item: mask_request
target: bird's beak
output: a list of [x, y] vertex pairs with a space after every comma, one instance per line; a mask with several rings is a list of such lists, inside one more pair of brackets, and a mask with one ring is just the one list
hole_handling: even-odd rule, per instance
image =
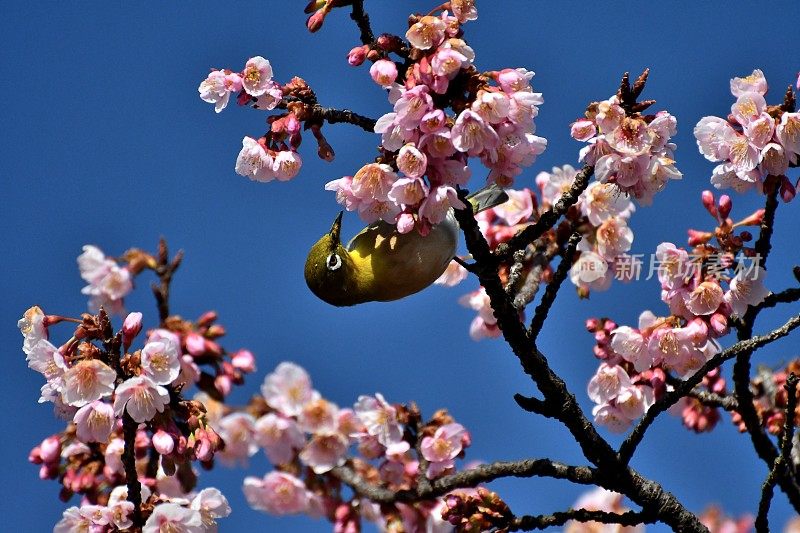
[[341, 242], [340, 239], [341, 223], [343, 215], [343, 211], [340, 212], [334, 221], [329, 232], [333, 242], [338, 245]]

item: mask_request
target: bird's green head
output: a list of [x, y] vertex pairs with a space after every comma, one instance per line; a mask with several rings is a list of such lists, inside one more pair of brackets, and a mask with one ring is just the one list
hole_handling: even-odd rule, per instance
[[341, 224], [343, 212], [340, 212], [334, 221], [330, 231], [322, 236], [310, 249], [306, 262], [304, 272], [306, 282], [311, 291], [322, 300], [333, 305], [340, 306], [352, 305], [358, 302], [353, 301], [355, 287], [354, 272], [355, 268], [346, 248], [342, 245], [340, 240]]

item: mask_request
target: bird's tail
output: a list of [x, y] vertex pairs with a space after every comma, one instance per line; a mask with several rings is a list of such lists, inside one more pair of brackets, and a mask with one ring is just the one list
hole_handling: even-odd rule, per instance
[[469, 195], [467, 198], [472, 206], [475, 213], [477, 213], [504, 203], [508, 200], [508, 196], [502, 188], [495, 183], [491, 183], [483, 188]]

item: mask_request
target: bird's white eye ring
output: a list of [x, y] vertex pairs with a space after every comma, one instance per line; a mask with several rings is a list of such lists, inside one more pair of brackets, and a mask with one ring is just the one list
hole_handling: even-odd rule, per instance
[[342, 265], [342, 261], [339, 255], [335, 253], [330, 253], [326, 259], [326, 263], [328, 270], [333, 271], [339, 269]]

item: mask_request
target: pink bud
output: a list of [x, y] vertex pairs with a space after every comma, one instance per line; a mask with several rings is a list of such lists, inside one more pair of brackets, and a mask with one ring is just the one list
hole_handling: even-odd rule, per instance
[[715, 200], [714, 196], [712, 192], [708, 190], [704, 190], [701, 195], [702, 203], [705, 208], [713, 217], [718, 218], [717, 210], [715, 204]]
[[689, 237], [688, 240], [688, 244], [691, 246], [696, 246], [707, 243], [714, 237], [713, 233], [700, 231], [689, 229], [688, 232]]
[[600, 323], [599, 319], [593, 317], [588, 319], [587, 318], [585, 325], [586, 329], [590, 332], [593, 332], [599, 327]]
[[289, 113], [285, 119], [285, 127], [287, 132], [291, 135], [296, 135], [300, 132], [301, 124], [300, 122], [294, 114], [295, 113]]
[[782, 176], [781, 179], [780, 190], [779, 190], [782, 200], [786, 203], [790, 202], [794, 198], [796, 194], [796, 188], [786, 176]]
[[205, 347], [206, 353], [212, 354], [216, 356], [222, 356], [222, 350], [221, 346], [217, 343], [206, 339], [205, 343]]
[[206, 341], [199, 333], [191, 332], [186, 335], [185, 342], [186, 348], [189, 353], [194, 356], [199, 356], [205, 353], [206, 349]]
[[396, 79], [398, 75], [397, 67], [394, 62], [386, 59], [380, 59], [373, 64], [370, 68], [370, 74], [374, 82], [383, 87], [390, 86]]
[[322, 28], [324, 21], [326, 13], [322, 10], [318, 10], [308, 18], [306, 24], [309, 31], [313, 33], [317, 31]]
[[198, 319], [197, 324], [201, 327], [210, 325], [217, 320], [218, 316], [215, 311], [207, 311]]
[[231, 378], [227, 375], [223, 374], [217, 376], [214, 381], [214, 386], [219, 392], [222, 396], [227, 396], [230, 392], [232, 387], [232, 383]]
[[764, 209], [759, 209], [749, 216], [737, 223], [738, 226], [760, 226], [763, 221], [764, 216], [765, 212]]
[[727, 334], [729, 329], [727, 319], [723, 314], [719, 313], [715, 313], [711, 315], [709, 322], [711, 329], [715, 337], [719, 337], [723, 336]]
[[236, 352], [232, 357], [232, 365], [243, 372], [248, 373], [253, 373], [256, 369], [254, 355], [248, 350], [243, 349]]
[[60, 439], [56, 436], [50, 436], [42, 441], [42, 442], [39, 446], [39, 454], [43, 463], [50, 463], [60, 461], [61, 446]]
[[604, 330], [597, 330], [594, 335], [595, 339], [596, 342], [600, 343], [604, 343], [608, 341], [608, 335], [606, 331]]
[[128, 314], [123, 323], [122, 329], [123, 337], [123, 343], [126, 348], [130, 346], [133, 340], [140, 332], [142, 328], [142, 320], [143, 316], [141, 312], [133, 312]]
[[157, 452], [162, 455], [168, 455], [174, 450], [174, 441], [168, 433], [160, 429], [152, 436], [152, 443]]
[[618, 327], [617, 323], [611, 320], [606, 320], [603, 327], [606, 332], [610, 333]]
[[213, 448], [209, 439], [203, 429], [198, 429], [194, 434], [195, 441], [194, 444], [194, 452], [197, 459], [201, 461], [209, 461], [213, 456]]
[[722, 220], [726, 219], [730, 213], [732, 208], [732, 203], [731, 198], [727, 195], [722, 195], [719, 200], [719, 215]]
[[349, 65], [354, 66], [360, 66], [365, 61], [368, 49], [366, 45], [353, 48], [348, 54], [348, 61]]

